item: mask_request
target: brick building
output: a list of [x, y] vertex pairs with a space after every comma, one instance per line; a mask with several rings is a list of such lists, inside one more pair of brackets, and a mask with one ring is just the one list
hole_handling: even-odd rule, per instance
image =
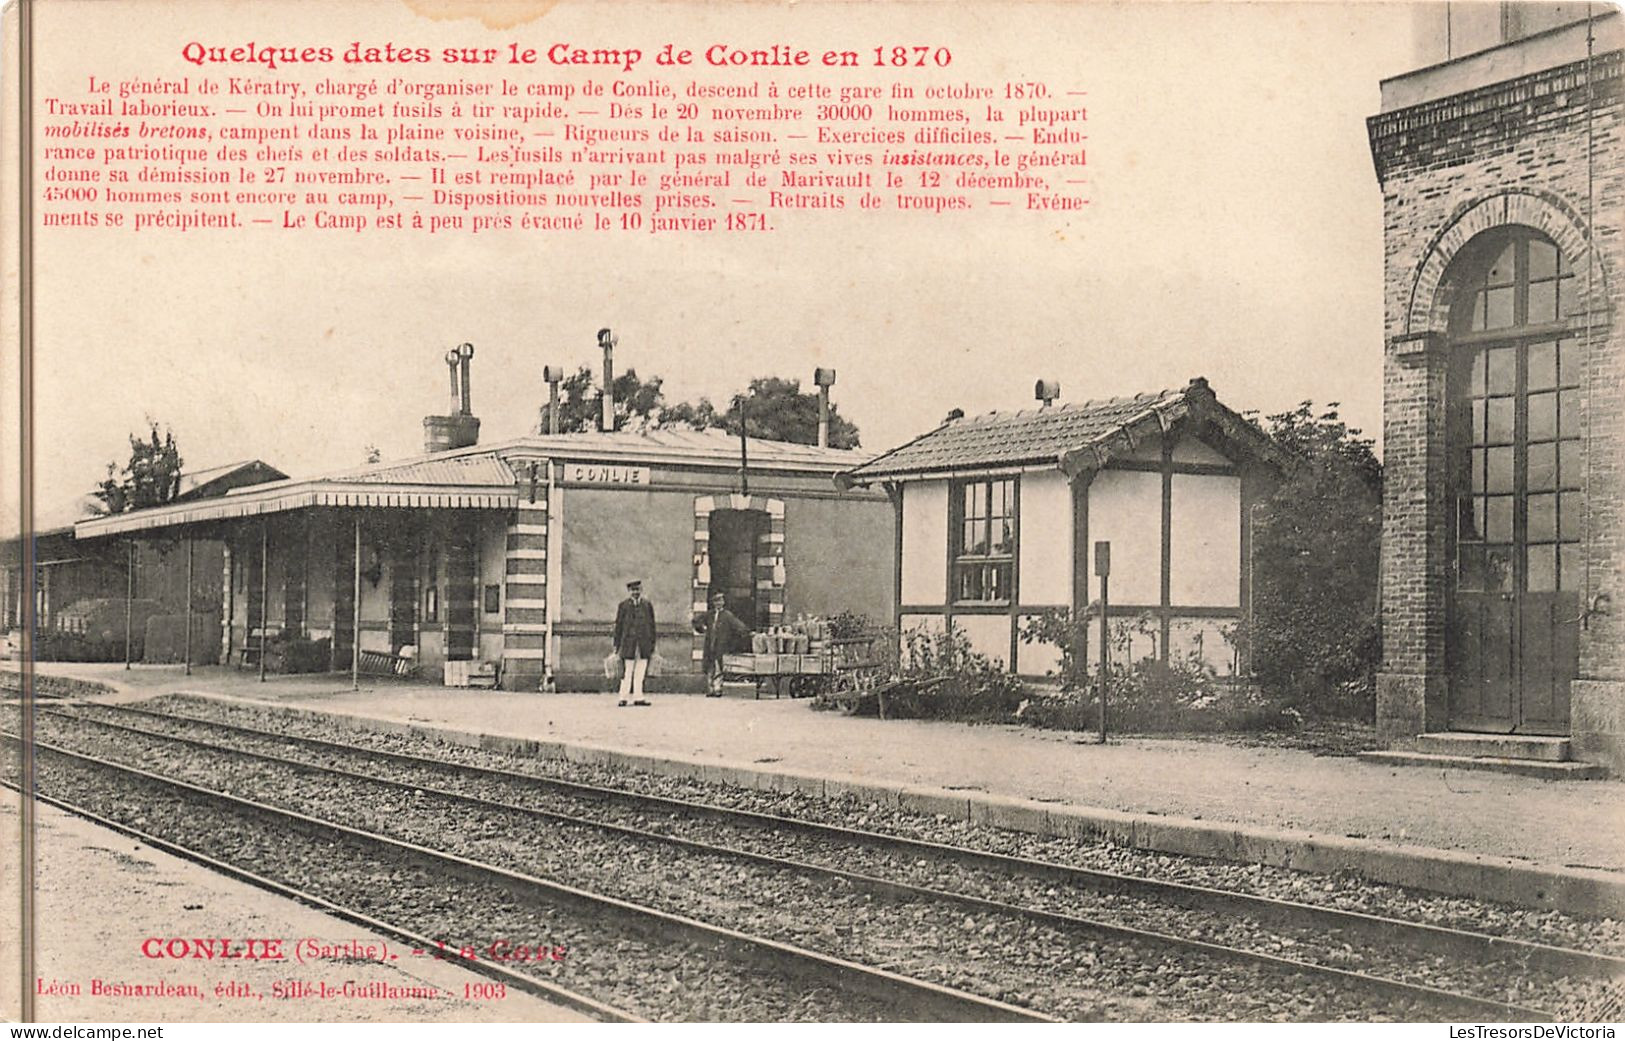
[[[1625, 133], [1621, 127], [1625, 20], [1604, 5], [1448, 3], [1420, 10], [1421, 69], [1382, 82], [1382, 110], [1367, 123], [1385, 214], [1385, 489], [1382, 587], [1384, 655], [1377, 706], [1379, 731], [1392, 748], [1416, 745], [1420, 735], [1450, 732], [1459, 745], [1484, 747], [1482, 733], [1532, 737], [1499, 744], [1501, 754], [1547, 758], [1574, 756], [1625, 769], [1625, 599], [1621, 599], [1625, 382], [1622, 378], [1622, 330], [1615, 322], [1625, 258], [1621, 204], [1625, 202]], [[1441, 750], [1432, 736], [1420, 747]]]

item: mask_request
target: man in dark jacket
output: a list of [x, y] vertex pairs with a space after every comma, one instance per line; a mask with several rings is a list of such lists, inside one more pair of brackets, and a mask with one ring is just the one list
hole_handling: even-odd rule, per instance
[[722, 697], [723, 656], [748, 647], [751, 631], [736, 616], [726, 609], [726, 597], [721, 591], [711, 596], [711, 611], [705, 621], [705, 633], [702, 659], [704, 671], [708, 678], [708, 697]]
[[636, 705], [650, 705], [643, 688], [649, 662], [654, 653], [656, 637], [654, 612], [651, 604], [642, 599], [641, 581], [634, 580], [627, 583], [628, 597], [619, 604], [614, 629], [613, 638], [616, 650], [622, 660], [622, 672], [618, 705], [626, 706], [629, 702]]

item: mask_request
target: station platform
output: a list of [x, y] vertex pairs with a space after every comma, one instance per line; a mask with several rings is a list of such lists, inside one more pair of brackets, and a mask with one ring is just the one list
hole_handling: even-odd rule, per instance
[[347, 676], [256, 677], [230, 668], [199, 668], [189, 677], [173, 666], [46, 664], [40, 672], [99, 681], [114, 689], [105, 700], [140, 699], [178, 692], [276, 704], [291, 710], [332, 714], [342, 725], [410, 729], [468, 743], [764, 788], [840, 794], [1034, 832], [1100, 836], [1124, 845], [1327, 872], [1341, 871], [1433, 891], [1616, 917], [1625, 913], [1625, 781], [1573, 781], [1373, 762], [1285, 748], [1200, 740], [1129, 737], [1098, 746], [1093, 735], [1012, 726], [859, 718], [812, 710], [806, 700], [754, 700], [746, 687], [718, 700], [692, 695], [655, 695], [652, 707], [617, 707], [614, 695], [482, 691], [368, 677], [352, 692]]

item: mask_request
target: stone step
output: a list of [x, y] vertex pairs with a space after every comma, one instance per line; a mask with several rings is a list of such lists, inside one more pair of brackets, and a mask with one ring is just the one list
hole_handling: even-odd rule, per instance
[[1422, 733], [1417, 739], [1416, 751], [1430, 754], [1454, 756], [1535, 760], [1549, 762], [1562, 762], [1570, 759], [1570, 739], [1561, 737], [1455, 732]]
[[1360, 760], [1380, 765], [1432, 767], [1438, 769], [1449, 769], [1497, 772], [1553, 780], [1592, 780], [1604, 778], [1609, 774], [1603, 766], [1586, 763], [1486, 756], [1460, 756], [1407, 751], [1370, 751], [1359, 753]]

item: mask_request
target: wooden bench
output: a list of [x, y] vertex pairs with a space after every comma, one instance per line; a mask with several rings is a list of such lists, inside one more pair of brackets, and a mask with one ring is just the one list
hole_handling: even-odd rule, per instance
[[417, 664], [415, 656], [372, 650], [362, 649], [359, 658], [359, 670], [370, 674], [393, 675], [405, 677], [415, 675]]

